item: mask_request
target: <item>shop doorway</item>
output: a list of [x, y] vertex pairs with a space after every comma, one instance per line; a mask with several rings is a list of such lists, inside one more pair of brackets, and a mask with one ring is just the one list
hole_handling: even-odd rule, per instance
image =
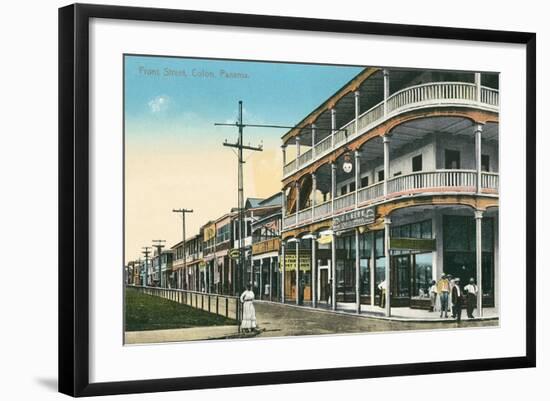
[[329, 266], [319, 266], [319, 278], [318, 289], [319, 301], [328, 302], [330, 294], [329, 271]]
[[412, 266], [411, 262], [412, 258], [410, 254], [401, 254], [392, 257], [391, 282], [392, 305], [398, 307], [411, 305], [410, 304], [411, 274]]

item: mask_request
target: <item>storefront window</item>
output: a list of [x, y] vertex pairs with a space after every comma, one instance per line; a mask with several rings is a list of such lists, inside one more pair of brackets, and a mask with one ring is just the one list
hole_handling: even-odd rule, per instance
[[432, 253], [424, 253], [420, 254], [415, 254], [415, 265], [414, 267], [415, 271], [415, 275], [414, 286], [412, 296], [425, 297], [429, 297], [429, 289], [431, 284], [432, 278]]
[[[462, 283], [467, 283], [470, 278], [477, 279], [476, 264], [476, 233], [475, 220], [473, 216], [443, 216], [444, 264], [444, 272], [460, 278]], [[491, 303], [494, 299], [494, 218], [483, 218], [482, 223], [482, 286], [484, 296], [489, 298]]]

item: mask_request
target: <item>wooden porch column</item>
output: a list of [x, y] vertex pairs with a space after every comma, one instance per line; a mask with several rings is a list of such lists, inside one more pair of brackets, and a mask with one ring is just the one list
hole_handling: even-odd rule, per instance
[[361, 173], [360, 166], [361, 152], [359, 151], [355, 151], [355, 208], [358, 208], [359, 200], [359, 190], [361, 186], [361, 179], [360, 175]]
[[312, 272], [311, 289], [312, 305], [314, 309], [317, 305], [317, 264], [316, 253], [317, 243], [316, 238], [312, 237], [311, 240], [311, 259], [312, 257], [311, 266]]
[[334, 146], [334, 136], [336, 132], [336, 111], [334, 107], [330, 109], [331, 115], [331, 148], [335, 147]]
[[391, 307], [390, 303], [391, 299], [391, 271], [390, 266], [391, 262], [390, 247], [390, 234], [391, 220], [388, 216], [384, 220], [384, 237], [385, 266], [386, 298], [385, 313], [387, 317], [391, 316]]
[[359, 314], [361, 311], [360, 296], [360, 261], [359, 240], [360, 236], [359, 229], [360, 228], [356, 228], [355, 231], [355, 275], [356, 307], [356, 312]]
[[382, 137], [383, 139], [384, 166], [384, 178], [383, 191], [385, 198], [388, 194], [388, 181], [390, 177], [390, 136], [387, 134]]
[[477, 307], [479, 317], [483, 317], [483, 311], [482, 300], [483, 296], [482, 285], [482, 227], [483, 211], [479, 210], [475, 210], [474, 214], [476, 226], [476, 270], [477, 280], [476, 284], [478, 288]]
[[284, 305], [285, 301], [285, 282], [286, 260], [286, 246], [284, 241], [281, 241], [281, 253], [282, 261], [280, 264], [281, 268], [282, 266], [281, 277], [281, 286], [280, 284], [281, 292], [281, 301]]
[[482, 172], [481, 167], [482, 169], [481, 162], [482, 157], [481, 142], [481, 135], [483, 128], [483, 124], [475, 124], [475, 149], [476, 155], [475, 153], [476, 165], [476, 190], [478, 194], [481, 193], [482, 185]]

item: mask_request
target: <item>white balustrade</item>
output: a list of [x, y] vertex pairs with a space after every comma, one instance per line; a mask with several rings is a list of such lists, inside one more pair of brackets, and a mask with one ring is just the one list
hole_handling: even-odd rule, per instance
[[498, 173], [492, 173], [482, 172], [481, 179], [481, 185], [482, 189], [485, 189], [498, 192], [499, 188], [499, 177]]
[[315, 206], [314, 218], [318, 218], [323, 217], [329, 215], [331, 212], [331, 206], [332, 202], [331, 201], [327, 201], [325, 202]]
[[471, 192], [475, 191], [476, 185], [476, 172], [471, 170], [440, 170], [432, 172], [418, 172], [392, 178], [388, 181], [388, 194], [399, 194], [407, 191], [418, 192], [418, 190], [442, 188], [452, 188], [458, 191], [464, 191]]
[[298, 222], [300, 223], [306, 221], [311, 220], [312, 216], [312, 210], [311, 208], [307, 208], [309, 209], [300, 210], [298, 214]]
[[343, 129], [336, 131], [334, 134], [334, 144], [335, 146], [341, 144], [345, 142], [346, 134], [346, 130], [344, 129]]
[[331, 136], [329, 135], [321, 141], [315, 145], [315, 151], [316, 157], [318, 157], [326, 152], [331, 149]]
[[438, 82], [418, 85], [413, 87], [403, 89], [395, 93], [388, 98], [388, 112], [390, 113], [405, 107], [408, 108], [419, 103], [429, 103], [451, 101], [463, 101], [474, 102], [476, 99], [476, 89], [475, 84], [451, 82]]
[[334, 200], [334, 212], [340, 211], [351, 207], [354, 206], [355, 202], [355, 192], [350, 192], [350, 193], [337, 197]]
[[298, 159], [298, 165], [299, 167], [302, 166], [308, 162], [312, 159], [312, 149], [310, 149], [308, 150], [302, 154], [300, 156]]
[[288, 174], [292, 173], [296, 170], [297, 166], [297, 160], [295, 159], [285, 165], [283, 169], [284, 176], [288, 175]]
[[291, 214], [293, 215], [289, 215], [285, 216], [284, 221], [284, 226], [285, 228], [293, 225], [296, 223], [296, 218], [295, 214]]
[[366, 202], [375, 200], [383, 196], [383, 182], [379, 182], [363, 188], [359, 189], [358, 196], [358, 200], [359, 204]]
[[486, 87], [481, 87], [481, 103], [484, 103], [489, 105], [498, 107], [499, 105], [499, 91], [496, 89], [494, 89]]
[[383, 118], [384, 109], [382, 101], [372, 108], [368, 110], [362, 114], [358, 117], [358, 131], [364, 131], [366, 130]]

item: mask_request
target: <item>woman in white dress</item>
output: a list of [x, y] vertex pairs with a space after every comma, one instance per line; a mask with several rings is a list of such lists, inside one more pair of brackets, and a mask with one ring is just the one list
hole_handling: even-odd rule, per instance
[[247, 284], [247, 289], [240, 295], [240, 300], [243, 305], [243, 312], [241, 324], [241, 329], [248, 332], [254, 330], [256, 327], [256, 322], [255, 309], [253, 303], [254, 298], [254, 294], [251, 290], [251, 286]]

